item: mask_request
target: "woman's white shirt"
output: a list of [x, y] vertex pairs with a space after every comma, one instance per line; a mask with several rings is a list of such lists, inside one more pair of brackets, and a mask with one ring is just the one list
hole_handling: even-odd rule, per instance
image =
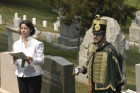
[[28, 37], [28, 43], [26, 47], [26, 49], [24, 43], [22, 39], [22, 37], [20, 37], [20, 40], [16, 41], [13, 46], [13, 52], [15, 53], [22, 52], [27, 56], [29, 56], [33, 58], [33, 60], [29, 65], [26, 61], [24, 67], [21, 67], [22, 59], [20, 59], [16, 60], [15, 64], [14, 65], [13, 60], [11, 61], [13, 65], [17, 66], [17, 68], [15, 74], [19, 77], [30, 77], [40, 75], [44, 73], [40, 65], [44, 63], [44, 44], [41, 42], [37, 40], [32, 37]]

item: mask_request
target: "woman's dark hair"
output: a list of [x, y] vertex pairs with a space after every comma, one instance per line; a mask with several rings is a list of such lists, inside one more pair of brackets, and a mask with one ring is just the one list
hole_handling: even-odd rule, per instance
[[[21, 29], [21, 25], [24, 24], [32, 30], [32, 33], [31, 31], [30, 36], [34, 35], [35, 33], [35, 29], [31, 21], [27, 20], [22, 20], [24, 21], [21, 21], [19, 26], [20, 26]], [[21, 33], [21, 32], [20, 31], [20, 33]]]

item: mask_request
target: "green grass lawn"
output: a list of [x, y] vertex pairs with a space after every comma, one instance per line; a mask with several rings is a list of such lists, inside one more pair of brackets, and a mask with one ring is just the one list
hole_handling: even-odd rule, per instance
[[126, 63], [126, 75], [127, 81], [126, 88], [129, 89], [127, 88], [131, 89], [136, 90], [136, 84], [135, 69], [135, 64], [136, 64], [140, 63], [140, 53], [138, 53], [138, 48], [134, 46], [131, 46], [129, 51], [126, 51], [127, 56]]
[[[49, 26], [53, 24], [52, 20], [58, 16], [57, 14], [52, 12], [51, 6], [46, 2], [45, 3], [31, 4], [32, 1], [28, 1], [31, 2], [25, 5], [27, 6], [23, 6], [18, 3], [16, 6], [11, 4], [4, 4], [0, 3], [0, 15], [2, 15], [4, 25], [0, 25], [0, 52], [7, 51], [8, 47], [8, 40], [7, 31], [5, 27], [6, 25], [10, 26], [13, 25], [13, 21], [14, 13], [19, 13], [19, 17], [23, 18], [22, 17], [22, 15], [26, 14], [27, 15], [27, 19], [31, 20], [34, 17], [38, 18], [37, 19], [37, 25], [35, 25], [36, 28], [43, 31], [54, 32], [52, 25], [51, 27]], [[131, 46], [129, 51], [126, 51], [127, 58], [126, 67], [126, 72], [127, 82], [125, 90], [128, 89], [136, 90], [135, 72], [135, 64], [139, 63], [140, 57], [139, 58], [140, 54], [138, 53], [138, 49], [133, 46]], [[66, 51], [53, 47], [50, 43], [46, 43], [45, 38], [46, 37], [39, 37], [38, 39], [43, 41], [45, 45], [45, 54], [47, 55], [60, 56], [65, 58], [71, 62], [75, 63], [76, 65], [77, 55], [76, 51]], [[76, 93], [88, 93], [88, 85], [81, 83], [76, 82]], [[128, 26], [124, 27], [123, 28], [123, 32], [125, 35], [127, 39], [129, 39], [128, 36], [129, 33], [128, 28], [130, 25], [129, 23]], [[47, 20], [48, 22], [48, 28], [43, 28], [42, 26], [42, 22], [43, 20]], [[129, 2], [134, 0], [128, 0]], [[38, 0], [34, 0], [37, 2], [38, 2]], [[25, 3], [24, 1], [21, 3]], [[28, 6], [31, 5], [30, 7]]]

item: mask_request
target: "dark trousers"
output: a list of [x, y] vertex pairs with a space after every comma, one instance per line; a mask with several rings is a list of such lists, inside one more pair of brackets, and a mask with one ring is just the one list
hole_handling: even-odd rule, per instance
[[41, 85], [42, 81], [41, 79], [41, 75], [37, 76], [31, 77], [17, 77], [19, 90], [19, 93], [40, 93], [41, 89]]

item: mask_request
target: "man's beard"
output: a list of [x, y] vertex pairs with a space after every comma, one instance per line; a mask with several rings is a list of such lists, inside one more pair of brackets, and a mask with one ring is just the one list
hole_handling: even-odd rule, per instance
[[98, 44], [100, 41], [96, 38], [94, 38], [94, 42]]

